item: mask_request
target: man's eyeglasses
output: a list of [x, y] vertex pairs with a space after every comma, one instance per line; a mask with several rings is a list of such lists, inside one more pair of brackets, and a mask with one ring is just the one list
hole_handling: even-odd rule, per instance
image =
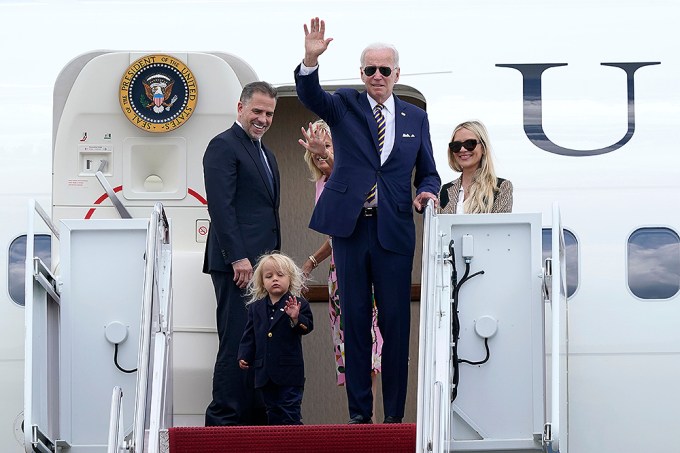
[[463, 146], [467, 151], [473, 151], [477, 145], [483, 143], [475, 139], [469, 139], [464, 141], [454, 141], [449, 144], [449, 148], [451, 152], [456, 153], [460, 152]]
[[366, 66], [363, 70], [364, 74], [369, 77], [373, 76], [378, 70], [383, 77], [388, 77], [390, 76], [392, 72], [392, 68], [383, 66], [378, 67], [376, 66]]

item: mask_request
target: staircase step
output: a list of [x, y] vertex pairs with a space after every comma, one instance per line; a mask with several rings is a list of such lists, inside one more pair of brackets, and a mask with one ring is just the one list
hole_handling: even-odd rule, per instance
[[393, 424], [340, 425], [256, 426], [202, 427], [175, 427], [169, 429], [169, 453], [258, 453], [293, 452], [298, 453], [311, 452], [338, 453], [363, 453], [399, 452], [410, 453], [415, 452], [416, 432], [416, 424]]

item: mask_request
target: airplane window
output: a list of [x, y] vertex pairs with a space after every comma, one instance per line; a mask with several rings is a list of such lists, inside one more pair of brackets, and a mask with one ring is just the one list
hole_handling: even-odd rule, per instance
[[628, 240], [627, 261], [628, 286], [634, 295], [642, 299], [668, 299], [677, 294], [680, 289], [680, 238], [676, 232], [668, 228], [655, 227], [641, 228], [633, 232]]
[[[566, 269], [567, 295], [568, 298], [574, 294], [578, 285], [578, 243], [576, 237], [571, 231], [564, 229]], [[544, 228], [542, 231], [542, 252], [543, 262], [552, 255], [552, 232], [550, 228]]]
[[[26, 234], [17, 238], [10, 244], [8, 256], [8, 287], [10, 296], [13, 301], [20, 306], [25, 306], [24, 282], [25, 270], [26, 242]], [[34, 253], [49, 267], [50, 266], [51, 248], [51, 236], [45, 234], [35, 235]]]

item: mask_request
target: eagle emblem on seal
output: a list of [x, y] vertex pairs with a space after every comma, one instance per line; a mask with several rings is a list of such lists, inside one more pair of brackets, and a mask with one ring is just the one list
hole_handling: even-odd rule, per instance
[[158, 54], [151, 54], [142, 56], [130, 64], [122, 76], [119, 88], [119, 102], [124, 115], [134, 126], [146, 132], [161, 133], [173, 131], [189, 120], [196, 108], [198, 93], [196, 80], [191, 70], [180, 60], [172, 55]]
[[174, 80], [163, 74], [153, 74], [142, 81], [147, 99], [142, 99], [142, 104], [147, 108], [152, 110], [156, 113], [161, 113], [164, 111], [170, 111], [173, 105], [178, 99], [177, 95], [172, 96], [172, 91], [174, 84]]

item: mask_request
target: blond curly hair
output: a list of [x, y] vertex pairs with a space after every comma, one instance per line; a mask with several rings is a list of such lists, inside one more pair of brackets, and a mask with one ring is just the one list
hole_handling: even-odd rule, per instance
[[257, 261], [253, 275], [248, 284], [246, 290], [246, 294], [247, 300], [246, 305], [250, 304], [267, 296], [268, 294], [264, 286], [263, 273], [262, 267], [264, 263], [271, 261], [277, 269], [289, 277], [290, 283], [288, 290], [292, 295], [298, 297], [300, 296], [306, 280], [301, 269], [295, 263], [291, 258], [284, 254], [277, 252], [262, 255]]

